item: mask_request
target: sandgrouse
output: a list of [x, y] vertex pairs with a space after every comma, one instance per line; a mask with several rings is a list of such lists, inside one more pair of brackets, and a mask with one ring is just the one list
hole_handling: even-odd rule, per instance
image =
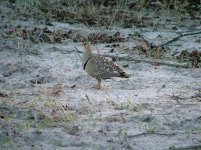
[[87, 42], [82, 43], [82, 44], [84, 48], [84, 52], [82, 60], [83, 68], [90, 76], [97, 79], [98, 83], [96, 86], [96, 90], [101, 89], [101, 80], [103, 79], [107, 79], [111, 77], [118, 77], [127, 78], [129, 77], [120, 67], [116, 65], [111, 61], [108, 60], [102, 56], [101, 56], [97, 54], [93, 54], [91, 48], [91, 44], [88, 42]]

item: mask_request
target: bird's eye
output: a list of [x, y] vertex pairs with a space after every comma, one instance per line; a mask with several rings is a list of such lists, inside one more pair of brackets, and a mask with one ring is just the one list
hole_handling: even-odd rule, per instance
[[83, 45], [86, 45], [88, 43], [84, 42], [83, 41]]

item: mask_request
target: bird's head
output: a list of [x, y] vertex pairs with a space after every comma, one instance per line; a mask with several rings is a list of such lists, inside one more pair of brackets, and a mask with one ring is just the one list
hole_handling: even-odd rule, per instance
[[91, 46], [90, 42], [83, 42], [81, 45], [83, 46], [85, 50], [91, 50]]

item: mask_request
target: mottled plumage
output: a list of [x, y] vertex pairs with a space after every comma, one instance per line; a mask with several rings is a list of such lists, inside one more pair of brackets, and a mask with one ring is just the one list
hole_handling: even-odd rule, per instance
[[111, 61], [110, 61], [103, 57], [99, 55], [95, 54], [92, 53], [91, 47], [90, 43], [85, 42], [82, 44], [84, 47], [84, 52], [82, 60], [83, 67], [90, 76], [95, 78], [98, 80], [98, 84], [96, 87], [96, 89], [100, 89], [101, 87], [101, 79], [106, 79], [112, 77], [119, 77], [128, 78], [128, 76], [120, 67], [116, 65]]

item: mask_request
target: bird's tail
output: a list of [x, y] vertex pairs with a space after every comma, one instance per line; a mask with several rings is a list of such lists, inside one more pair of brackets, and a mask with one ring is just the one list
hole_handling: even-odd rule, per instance
[[130, 76], [124, 72], [120, 72], [120, 75], [119, 76], [123, 78], [129, 78]]

